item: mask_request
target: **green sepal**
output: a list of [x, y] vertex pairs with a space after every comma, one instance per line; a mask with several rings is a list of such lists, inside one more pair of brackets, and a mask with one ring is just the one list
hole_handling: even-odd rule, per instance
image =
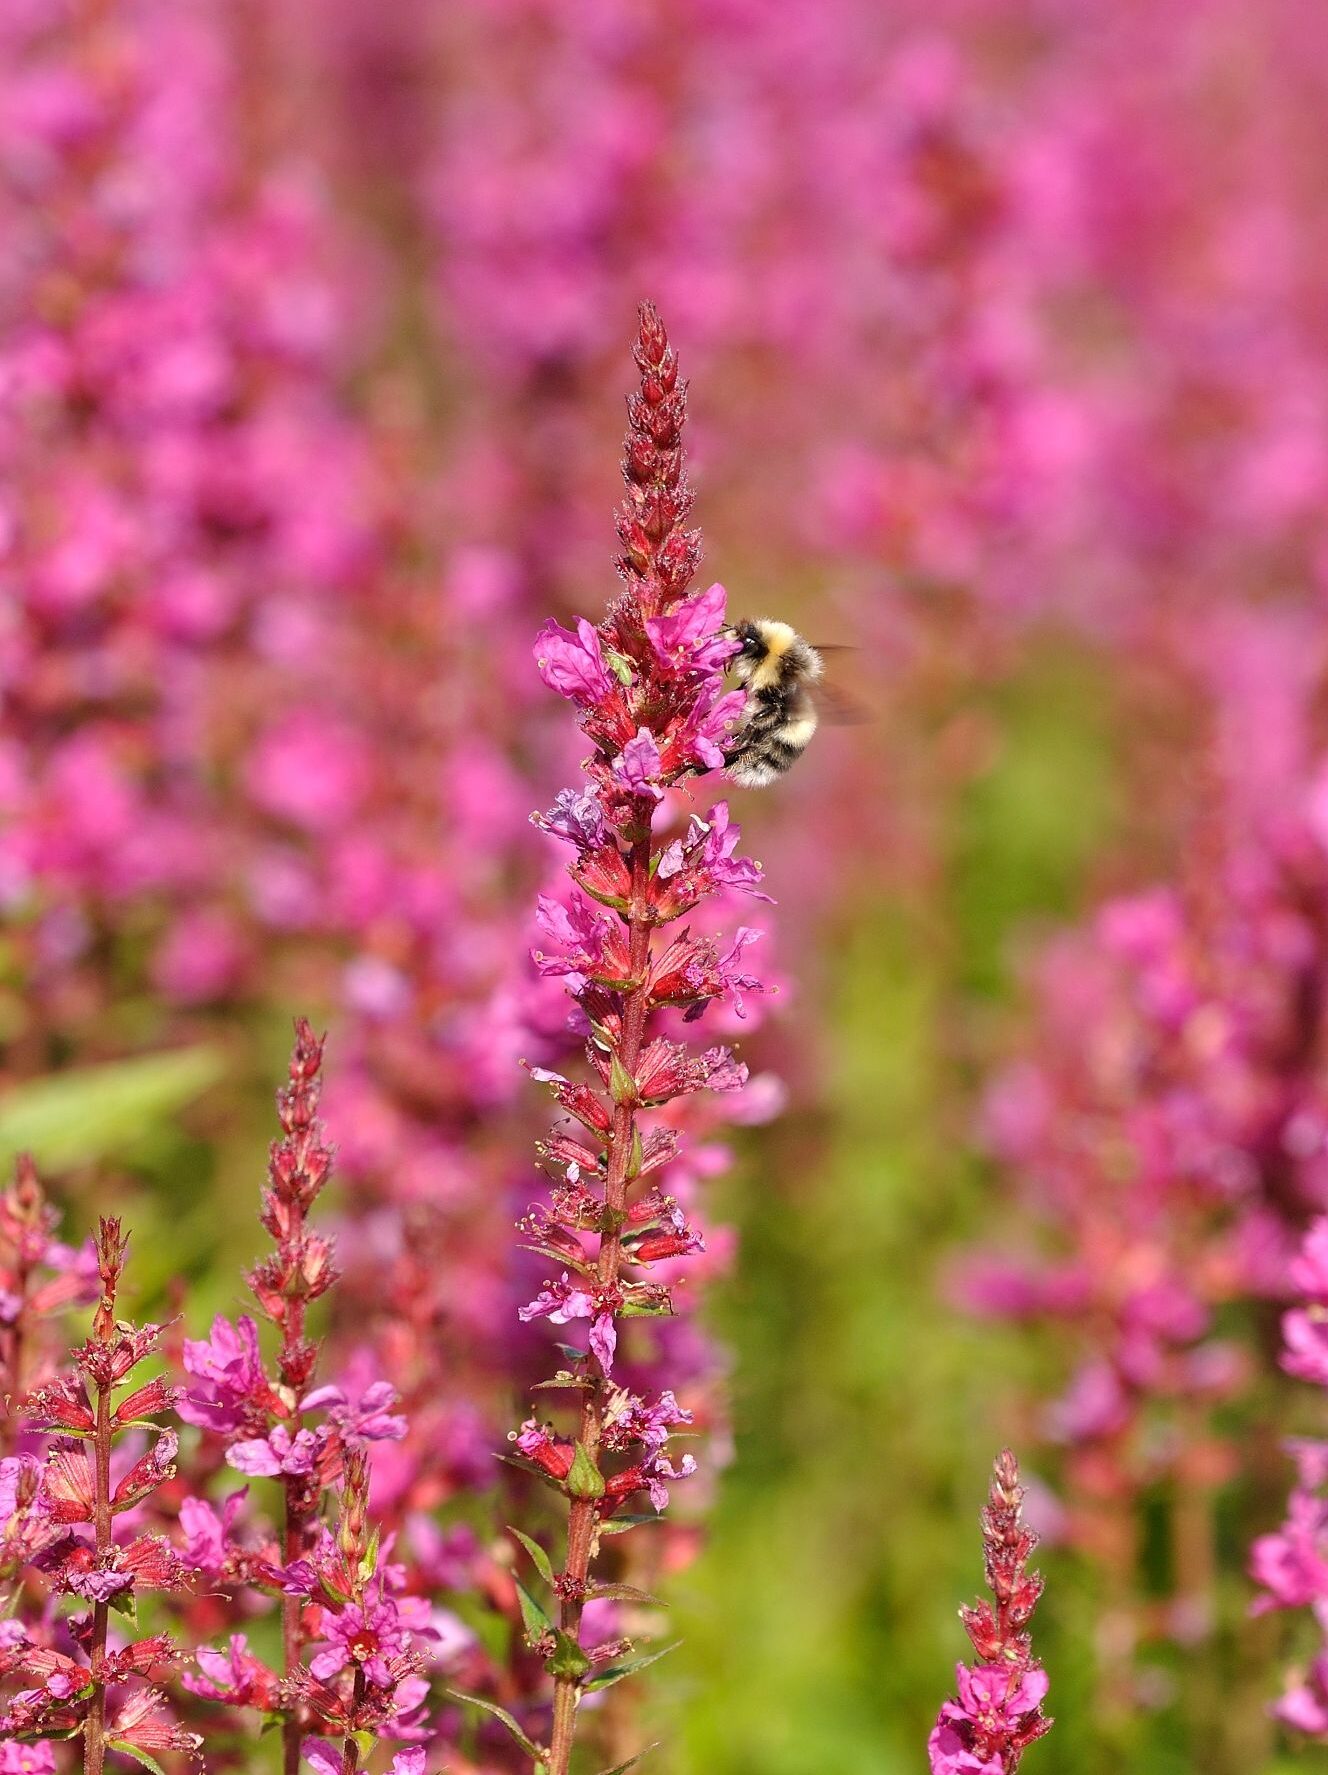
[[359, 1576], [366, 1581], [374, 1574], [377, 1566], [380, 1541], [380, 1527], [375, 1523], [359, 1566]]
[[567, 1494], [575, 1498], [596, 1499], [604, 1496], [606, 1482], [582, 1442], [576, 1440], [573, 1463], [563, 1483]]
[[512, 1525], [508, 1525], [510, 1533], [519, 1541], [531, 1558], [540, 1576], [552, 1586], [555, 1581], [551, 1562], [547, 1553], [534, 1539]]
[[443, 1692], [457, 1700], [479, 1708], [497, 1718], [526, 1753], [537, 1763], [542, 1762], [544, 1752], [526, 1734], [512, 1715], [496, 1703], [455, 1689], [448, 1689]]
[[588, 1690], [605, 1689], [655, 1663], [677, 1647], [682, 1641], [675, 1641], [657, 1651], [652, 1652], [605, 1667], [586, 1680], [583, 1686]]
[[513, 1579], [516, 1590], [528, 1643], [535, 1645], [554, 1629], [552, 1619], [540, 1604], [521, 1583], [519, 1579]]
[[638, 1089], [635, 1081], [623, 1065], [616, 1051], [611, 1058], [610, 1083], [611, 1097], [616, 1104], [625, 1104], [634, 1102], [638, 1094]]
[[555, 1629], [555, 1650], [545, 1663], [545, 1669], [554, 1677], [572, 1678], [579, 1682], [591, 1667], [590, 1658], [576, 1641], [560, 1630]]

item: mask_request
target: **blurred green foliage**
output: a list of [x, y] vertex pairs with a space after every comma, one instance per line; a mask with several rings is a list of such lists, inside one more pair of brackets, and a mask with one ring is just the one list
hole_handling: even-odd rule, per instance
[[140, 1156], [158, 1140], [181, 1110], [220, 1078], [225, 1065], [220, 1051], [207, 1045], [69, 1070], [16, 1087], [0, 1097], [0, 1163], [7, 1173], [17, 1152], [32, 1151], [40, 1168], [55, 1172], [93, 1163], [107, 1163], [127, 1156]]
[[[1050, 1396], [1057, 1356], [1011, 1330], [968, 1320], [944, 1299], [943, 1268], [956, 1247], [980, 1238], [1002, 1211], [996, 1181], [967, 1148], [978, 1078], [970, 1060], [1010, 1012], [1019, 942], [1034, 927], [1074, 916], [1121, 815], [1108, 687], [1086, 657], [1049, 648], [988, 699], [1001, 739], [991, 765], [944, 810], [942, 905], [874, 897], [851, 909], [837, 946], [836, 991], [820, 1113], [781, 1123], [720, 1205], [742, 1228], [740, 1272], [716, 1315], [736, 1357], [737, 1458], [722, 1481], [709, 1551], [678, 1586], [685, 1646], [657, 1704], [679, 1749], [672, 1766], [694, 1775], [893, 1775], [925, 1768], [925, 1738], [967, 1644], [955, 1610], [982, 1587], [978, 1518], [991, 1458], [1003, 1442], [1028, 1447], [1024, 1397]], [[1027, 1765], [1102, 1775], [1126, 1768], [1161, 1775], [1206, 1768], [1164, 1683], [1157, 1711], [1105, 1720], [1095, 1698], [1096, 1599], [1088, 1572], [1069, 1554], [1049, 1546], [1038, 1559], [1049, 1580], [1035, 1642], [1051, 1673], [1056, 1732]]]

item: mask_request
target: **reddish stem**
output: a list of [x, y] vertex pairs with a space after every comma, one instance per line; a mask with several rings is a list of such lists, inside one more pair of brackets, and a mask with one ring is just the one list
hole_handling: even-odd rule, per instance
[[[90, 1663], [92, 1694], [85, 1720], [85, 1775], [102, 1775], [105, 1757], [106, 1687], [104, 1677], [109, 1609], [109, 1603], [97, 1601], [94, 1605]], [[111, 1390], [107, 1387], [97, 1387], [96, 1424], [94, 1439], [94, 1532], [98, 1569], [102, 1567], [112, 1546], [110, 1468], [111, 1438]]]
[[[311, 1519], [306, 1479], [287, 1475], [285, 1482], [284, 1554], [287, 1566], [305, 1554]], [[301, 1662], [304, 1643], [303, 1606], [300, 1597], [286, 1595], [282, 1602], [283, 1671], [288, 1681]], [[287, 1296], [279, 1364], [283, 1378], [290, 1370], [304, 1334], [304, 1301], [297, 1293]], [[304, 1726], [297, 1707], [290, 1710], [282, 1721], [283, 1775], [298, 1775]], [[293, 1210], [293, 1240], [297, 1245], [304, 1232], [304, 1216], [296, 1206]], [[300, 1431], [300, 1414], [293, 1412], [290, 1423], [292, 1437]]]
[[[649, 998], [648, 976], [652, 923], [648, 904], [651, 852], [649, 829], [632, 844], [630, 865], [632, 889], [628, 919], [631, 978], [638, 983], [625, 994], [622, 1037], [617, 1055], [625, 1072], [633, 1077], [643, 1041]], [[597, 1275], [601, 1289], [617, 1281], [622, 1255], [621, 1232], [629, 1180], [627, 1175], [634, 1143], [636, 1116], [635, 1102], [615, 1103], [607, 1162], [604, 1229], [599, 1240]], [[586, 1589], [594, 1551], [597, 1504], [593, 1498], [573, 1498], [570, 1505], [565, 1573], [567, 1591], [560, 1606], [560, 1628], [570, 1639], [578, 1639]], [[567, 1775], [574, 1738], [578, 1700], [578, 1679], [571, 1674], [555, 1678], [552, 1735], [548, 1765], [549, 1775]], [[591, 1460], [597, 1464], [602, 1432], [604, 1378], [602, 1372], [583, 1394], [579, 1438]]]

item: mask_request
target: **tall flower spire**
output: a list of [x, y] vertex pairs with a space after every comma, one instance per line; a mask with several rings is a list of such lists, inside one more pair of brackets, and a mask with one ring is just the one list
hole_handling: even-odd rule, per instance
[[928, 1743], [931, 1775], [1015, 1775], [1026, 1747], [1048, 1731], [1052, 1723], [1040, 1708], [1049, 1687], [1046, 1672], [1032, 1657], [1028, 1624], [1043, 1588], [1043, 1579], [1026, 1568], [1039, 1536], [1021, 1520], [1023, 1492], [1015, 1456], [1007, 1449], [996, 1458], [988, 1500], [981, 1517], [986, 1582], [994, 1597], [994, 1605], [984, 1599], [959, 1611], [979, 1662], [975, 1666], [957, 1666], [958, 1700], [944, 1703]]
[[620, 1384], [616, 1371], [625, 1322], [673, 1312], [671, 1286], [650, 1279], [651, 1265], [701, 1249], [701, 1238], [659, 1179], [679, 1151], [678, 1131], [652, 1122], [650, 1113], [692, 1092], [741, 1090], [747, 1072], [727, 1047], [687, 1048], [670, 1033], [678, 1017], [693, 1023], [717, 1000], [742, 1011], [742, 993], [761, 990], [742, 959], [756, 933], [740, 928], [728, 937], [665, 928], [725, 889], [756, 893], [761, 870], [732, 856], [738, 835], [722, 803], [672, 836], [663, 833], [665, 795], [676, 782], [722, 766], [724, 738], [742, 715], [744, 695], [724, 690], [724, 670], [735, 648], [725, 627], [724, 588], [687, 593], [700, 553], [700, 534], [685, 527], [692, 502], [681, 447], [687, 389], [656, 309], [645, 304], [633, 350], [641, 381], [630, 399], [622, 470], [627, 489], [617, 517], [623, 589], [598, 627], [582, 618], [570, 632], [550, 621], [536, 640], [535, 661], [544, 681], [574, 704], [593, 749], [581, 787], [563, 791], [538, 825], [573, 848], [568, 890], [540, 900], [537, 968], [564, 981], [586, 1042], [587, 1076], [577, 1078], [532, 1068], [579, 1130], [557, 1126], [540, 1153], [561, 1174], [548, 1200], [533, 1211], [522, 1230], [555, 1271], [520, 1317], [587, 1325], [586, 1335], [540, 1399], [566, 1394], [575, 1403], [560, 1426], [531, 1417], [513, 1437], [520, 1456], [568, 1500], [567, 1551], [560, 1571], [532, 1540], [521, 1538], [553, 1595], [550, 1609], [523, 1592], [527, 1634], [554, 1681], [551, 1739], [547, 1749], [518, 1733], [528, 1753], [552, 1775], [567, 1773], [582, 1695], [613, 1683], [650, 1658], [633, 1656], [630, 1641], [585, 1644], [582, 1612], [589, 1597], [625, 1593], [594, 1578], [602, 1537], [614, 1512], [638, 1495], [660, 1511], [668, 1501], [668, 1483], [693, 1471], [694, 1460], [667, 1454], [670, 1431], [692, 1419], [668, 1388], [646, 1398]]

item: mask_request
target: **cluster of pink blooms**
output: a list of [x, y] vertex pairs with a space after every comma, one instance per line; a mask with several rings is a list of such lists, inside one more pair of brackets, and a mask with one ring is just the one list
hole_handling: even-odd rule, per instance
[[[1322, 16], [1299, 0], [1067, 6], [1005, 0], [672, 4], [295, 0], [14, 0], [0, 15], [0, 856], [2, 1080], [221, 1031], [252, 1054], [289, 1003], [315, 1003], [338, 1030], [328, 1101], [349, 1193], [325, 1369], [316, 1376], [302, 1313], [333, 1281], [330, 1242], [304, 1220], [328, 1163], [312, 1112], [318, 1046], [305, 1036], [263, 1217], [275, 1247], [252, 1286], [281, 1343], [272, 1367], [248, 1316], [186, 1345], [197, 1456], [128, 1512], [179, 1513], [193, 1570], [244, 1593], [232, 1609], [196, 1588], [169, 1601], [202, 1650], [179, 1730], [205, 1701], [274, 1716], [330, 1770], [359, 1707], [384, 1731], [453, 1733], [445, 1708], [421, 1723], [411, 1643], [442, 1646], [534, 1745], [554, 1675], [553, 1758], [566, 1760], [577, 1699], [618, 1669], [630, 1584], [589, 1579], [591, 1547], [688, 1468], [669, 1432], [721, 1423], [714, 1352], [674, 1296], [727, 1262], [727, 1239], [696, 1231], [700, 1186], [725, 1163], [715, 1129], [766, 1113], [773, 1094], [722, 1043], [761, 1016], [749, 955], [766, 911], [721, 936], [734, 896], [762, 897], [725, 805], [687, 805], [742, 709], [724, 693], [724, 594], [687, 590], [693, 570], [673, 358], [648, 321], [627, 449], [622, 600], [599, 627], [566, 620], [599, 555], [606, 367], [632, 303], [657, 291], [708, 374], [707, 494], [739, 577], [832, 581], [831, 609], [930, 743], [906, 747], [917, 806], [850, 768], [789, 784], [791, 839], [928, 879], [948, 768], [974, 763], [952, 705], [1018, 651], [1030, 616], [1067, 618], [1129, 663], [1162, 660], [1180, 724], [1216, 732], [1222, 792], [1169, 888], [1118, 898], [1044, 959], [1036, 1051], [990, 1094], [989, 1140], [1020, 1183], [1037, 1252], [988, 1252], [963, 1283], [986, 1310], [1072, 1332], [1075, 1361], [1059, 1397], [1026, 1425], [1063, 1450], [1072, 1533], [1118, 1570], [1135, 1555], [1117, 1531], [1155, 1484], [1206, 1502], [1240, 1453], [1224, 1429], [1261, 1361], [1256, 1305], [1305, 1287], [1293, 1254], [1328, 1198], [1318, 1051], [1325, 989], [1324, 792], [1313, 750], [1290, 733], [1317, 694], [1328, 402], [1320, 271], [1328, 244], [1317, 142], [1328, 65]], [[566, 1501], [574, 1538], [546, 1626], [485, 1538], [434, 1513], [487, 1478], [511, 1383], [535, 1361], [519, 1320], [585, 1328], [560, 1382], [582, 1416], [576, 1433], [531, 1417], [516, 1444]], [[61, 1246], [30, 1171], [0, 1201], [0, 1372], [13, 1401], [56, 1383], [57, 1314], [102, 1295], [107, 1254]], [[593, 760], [536, 824], [573, 853], [527, 917], [541, 866], [523, 818], [531, 757], [571, 769], [570, 738], [534, 706], [526, 635], [547, 610], [540, 674], [578, 708]], [[509, 1252], [527, 1188], [514, 1155], [521, 1057], [574, 1120], [544, 1142], [555, 1191], [522, 1222], [537, 1268]], [[489, 1653], [420, 1597], [478, 1592], [539, 1650]], [[35, 1506], [29, 1438], [13, 1414], [1, 1426], [18, 1543]], [[277, 1529], [206, 1489], [229, 1469], [282, 1495]], [[1167, 1634], [1203, 1631], [1203, 1566], [1153, 1622]], [[279, 1606], [287, 1665], [268, 1669], [243, 1634]], [[365, 1542], [365, 1443], [393, 1558]], [[825, 904], [838, 870], [785, 870], [802, 904]], [[338, 1656], [371, 1618], [385, 1650], [356, 1673]], [[1317, 1456], [1303, 1450], [1297, 1519], [1312, 1518]], [[311, 107], [296, 143], [285, 92]], [[682, 1043], [702, 1009], [713, 1045]]]
[[1041, 1576], [1027, 1571], [1027, 1563], [1038, 1543], [1038, 1535], [1021, 1520], [1024, 1493], [1014, 1455], [1008, 1449], [996, 1458], [988, 1501], [981, 1514], [986, 1582], [994, 1597], [994, 1606], [985, 1599], [960, 1611], [978, 1663], [957, 1666], [958, 1700], [944, 1703], [928, 1744], [931, 1775], [1015, 1775], [1025, 1748], [1049, 1731], [1052, 1723], [1041, 1709], [1050, 1684], [1045, 1671], [1032, 1657], [1029, 1623], [1043, 1589]]
[[[1296, 1482], [1289, 1499], [1286, 1519], [1279, 1531], [1257, 1538], [1251, 1550], [1250, 1574], [1261, 1589], [1254, 1611], [1311, 1609], [1322, 1642], [1328, 1639], [1328, 1444], [1318, 1437], [1293, 1439], [1287, 1446], [1296, 1467]], [[1299, 1303], [1284, 1315], [1282, 1366], [1289, 1374], [1324, 1389], [1328, 1382], [1328, 1215], [1313, 1220], [1300, 1251], [1291, 1264], [1290, 1279]], [[1328, 1740], [1328, 1646], [1325, 1642], [1291, 1683], [1273, 1709], [1278, 1718], [1297, 1732], [1322, 1741]]]
[[[281, 1599], [284, 1667], [280, 1677], [249, 1652], [244, 1634], [232, 1635], [227, 1653], [200, 1652], [201, 1679], [186, 1679], [195, 1694], [281, 1720], [288, 1770], [295, 1770], [304, 1734], [351, 1741], [360, 1732], [399, 1739], [425, 1735], [419, 1715], [426, 1689], [413, 1636], [428, 1627], [428, 1604], [397, 1595], [405, 1576], [367, 1536], [368, 1447], [406, 1434], [393, 1387], [374, 1381], [357, 1396], [317, 1378], [318, 1347], [306, 1333], [306, 1312], [338, 1280], [332, 1241], [309, 1227], [307, 1215], [330, 1176], [333, 1155], [317, 1117], [323, 1044], [300, 1022], [287, 1085], [277, 1096], [283, 1137], [273, 1145], [260, 1218], [276, 1249], [248, 1277], [260, 1310], [280, 1334], [274, 1369], [263, 1362], [255, 1319], [215, 1319], [209, 1340], [186, 1341], [182, 1360], [195, 1385], [179, 1402], [179, 1416], [209, 1433], [198, 1453], [204, 1467], [214, 1438], [224, 1451], [225, 1464], [245, 1477], [275, 1479], [284, 1501], [277, 1531], [256, 1531], [246, 1520], [244, 1489], [228, 1496], [220, 1512], [203, 1499], [188, 1499], [181, 1508], [190, 1566], [213, 1582], [239, 1582]], [[319, 1517], [323, 1497], [341, 1482], [341, 1518], [335, 1539]], [[303, 1653], [310, 1639], [322, 1647], [306, 1664]], [[316, 1768], [323, 1750], [305, 1748]]]
[[[1214, 766], [1178, 884], [1107, 901], [1087, 929], [1054, 942], [1038, 965], [1036, 1043], [993, 1086], [986, 1105], [987, 1142], [1017, 1182], [1026, 1238], [1020, 1246], [1005, 1236], [965, 1262], [955, 1278], [958, 1295], [978, 1311], [1052, 1329], [1071, 1360], [1060, 1397], [1032, 1409], [1027, 1433], [1061, 1449], [1070, 1536], [1107, 1571], [1120, 1648], [1155, 1634], [1193, 1644], [1214, 1629], [1215, 1488], [1239, 1470], [1253, 1384], [1264, 1368], [1266, 1302], [1307, 1291], [1305, 1259], [1295, 1257], [1307, 1223], [1328, 1206], [1328, 1103], [1317, 1063], [1328, 965], [1323, 914], [1328, 873], [1322, 816], [1322, 773], [1305, 747], [1285, 743], [1297, 692], [1290, 676], [1274, 672], [1259, 695], [1277, 703], [1282, 742], [1240, 762]], [[1138, 1523], [1146, 1494], [1167, 1487], [1175, 1562], [1171, 1596], [1142, 1602]], [[1234, 723], [1250, 718], [1249, 694], [1235, 697]]]
[[[3, 1566], [11, 1597], [0, 1675], [22, 1682], [0, 1718], [0, 1739], [25, 1749], [7, 1768], [53, 1772], [52, 1743], [80, 1736], [87, 1769], [102, 1770], [106, 1749], [151, 1756], [233, 1739], [214, 1709], [249, 1710], [281, 1728], [287, 1772], [305, 1762], [325, 1775], [353, 1775], [365, 1735], [413, 1743], [427, 1738], [423, 1645], [441, 1638], [428, 1601], [404, 1593], [406, 1574], [368, 1517], [369, 1446], [405, 1434], [391, 1387], [375, 1382], [356, 1397], [337, 1385], [316, 1383], [317, 1346], [305, 1334], [305, 1309], [337, 1280], [331, 1242], [306, 1226], [306, 1213], [329, 1176], [332, 1157], [316, 1115], [322, 1045], [302, 1023], [279, 1104], [284, 1136], [273, 1146], [261, 1218], [276, 1248], [249, 1278], [260, 1308], [280, 1333], [275, 1365], [265, 1366], [254, 1319], [216, 1320], [210, 1339], [182, 1346], [187, 1388], [158, 1376], [124, 1391], [141, 1362], [168, 1351], [165, 1325], [133, 1326], [115, 1315], [126, 1242], [117, 1220], [102, 1219], [90, 1278], [102, 1293], [90, 1339], [73, 1353], [74, 1370], [52, 1374], [27, 1390], [16, 1412], [49, 1442], [44, 1464], [25, 1442], [0, 1468]], [[14, 1323], [32, 1331], [40, 1316], [87, 1293], [86, 1263], [50, 1240], [51, 1218], [26, 1160], [2, 1207], [23, 1257]], [[109, 1637], [111, 1610], [135, 1622], [137, 1599], [149, 1591], [172, 1595], [191, 1636], [224, 1597], [232, 1620], [252, 1623], [267, 1600], [281, 1607], [282, 1665], [275, 1670], [250, 1651], [246, 1632], [233, 1632], [224, 1652], [160, 1632], [123, 1644]], [[214, 1507], [206, 1492], [220, 1456], [241, 1475], [278, 1481], [284, 1505], [275, 1527], [252, 1515], [245, 1486]], [[177, 1712], [193, 1697], [211, 1705], [193, 1730], [173, 1717], [166, 1692], [145, 1679], [186, 1664]], [[152, 1421], [169, 1411], [206, 1432], [177, 1480], [178, 1434]], [[392, 1775], [423, 1775], [423, 1747], [399, 1752]], [[91, 1611], [63, 1616], [56, 1605], [67, 1596]], [[324, 1503], [338, 1493], [336, 1528], [325, 1522]]]
[[[85, 1770], [101, 1775], [108, 1748], [151, 1759], [159, 1751], [195, 1752], [203, 1741], [171, 1718], [166, 1692], [150, 1679], [180, 1663], [180, 1651], [167, 1633], [110, 1644], [110, 1611], [136, 1621], [136, 1600], [144, 1593], [182, 1591], [189, 1574], [177, 1548], [145, 1529], [142, 1506], [175, 1475], [178, 1434], [154, 1421], [174, 1406], [178, 1391], [159, 1376], [145, 1382], [133, 1372], [158, 1351], [165, 1328], [159, 1324], [133, 1325], [115, 1315], [126, 1245], [119, 1220], [103, 1217], [95, 1250], [101, 1293], [89, 1339], [73, 1352], [73, 1366], [31, 1390], [21, 1406], [27, 1422], [49, 1438], [45, 1461], [26, 1451], [6, 1457], [0, 1472], [5, 1574], [14, 1589], [0, 1657], [0, 1674], [23, 1685], [9, 1695], [0, 1723], [0, 1738], [38, 1745], [27, 1766], [54, 1771], [52, 1740], [81, 1739]], [[41, 1602], [29, 1615], [12, 1607], [29, 1580]], [[71, 1598], [76, 1612], [61, 1615], [58, 1603]], [[124, 1451], [114, 1446], [129, 1433]]]

